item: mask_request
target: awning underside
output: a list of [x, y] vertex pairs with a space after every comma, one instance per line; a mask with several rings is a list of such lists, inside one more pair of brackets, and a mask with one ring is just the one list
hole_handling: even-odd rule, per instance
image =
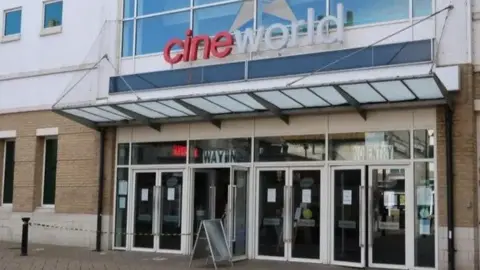
[[449, 92], [438, 78], [434, 74], [421, 77], [399, 78], [377, 81], [368, 81], [344, 84], [337, 84], [267, 90], [249, 91], [210, 95], [180, 96], [167, 99], [139, 100], [114, 104], [107, 104], [71, 107], [53, 108], [54, 111], [68, 118], [93, 128], [133, 124], [143, 124], [159, 130], [162, 123], [170, 123], [190, 121], [208, 121], [220, 128], [222, 119], [245, 116], [275, 115], [288, 124], [290, 114], [316, 109], [324, 109], [349, 106], [355, 109], [366, 120], [366, 110], [374, 104], [404, 103], [414, 101], [435, 101], [439, 104], [444, 103], [452, 105], [451, 98]]

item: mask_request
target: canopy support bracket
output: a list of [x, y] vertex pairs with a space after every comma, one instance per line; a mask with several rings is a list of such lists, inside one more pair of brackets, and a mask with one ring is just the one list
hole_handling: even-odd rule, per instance
[[283, 113], [282, 112], [280, 108], [279, 108], [275, 105], [259, 96], [253, 93], [248, 93], [249, 96], [259, 103], [269, 111], [281, 120], [286, 124], [289, 125], [289, 116]]
[[213, 117], [210, 113], [206, 111], [180, 99], [174, 99], [175, 102], [193, 112], [219, 129], [221, 129], [221, 120], [215, 119]]
[[133, 118], [143, 124], [148, 126], [153, 129], [159, 132], [161, 132], [161, 125], [152, 123], [152, 119], [149, 118], [137, 113], [117, 105], [110, 105], [112, 108], [128, 116]]
[[366, 110], [362, 108], [360, 103], [343, 89], [339, 86], [337, 85], [333, 85], [333, 88], [347, 101], [350, 106], [352, 106], [365, 121], [367, 120], [367, 115]]

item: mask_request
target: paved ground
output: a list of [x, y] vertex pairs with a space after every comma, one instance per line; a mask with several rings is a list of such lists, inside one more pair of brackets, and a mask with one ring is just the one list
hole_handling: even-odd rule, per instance
[[[171, 256], [169, 255], [148, 253], [111, 251], [98, 253], [86, 249], [43, 245], [29, 245], [29, 255], [25, 257], [20, 256], [20, 245], [17, 243], [10, 243], [0, 242], [0, 270], [24, 270], [22, 269], [35, 270], [39, 269], [46, 270], [84, 270], [88, 269], [117, 270], [125, 270], [129, 269], [140, 270], [167, 270], [188, 269], [189, 259], [183, 256]], [[243, 262], [236, 263], [233, 269], [244, 270], [249, 269], [268, 270], [272, 269], [279, 270], [292, 270], [296, 269], [309, 270], [339, 270], [339, 268], [314, 264], [305, 264], [251, 260]], [[204, 266], [204, 260], [194, 262], [192, 269], [214, 269], [212, 265], [208, 266]], [[218, 269], [228, 269], [229, 267], [222, 266]]]

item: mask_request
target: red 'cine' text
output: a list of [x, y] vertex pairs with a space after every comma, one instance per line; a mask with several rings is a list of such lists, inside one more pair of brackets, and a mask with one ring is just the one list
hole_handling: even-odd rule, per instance
[[[193, 37], [193, 31], [189, 29], [186, 32], [186, 36], [185, 40], [175, 39], [170, 40], [166, 45], [163, 52], [163, 56], [166, 62], [173, 64], [179, 63], [181, 61], [187, 62], [197, 60], [199, 47], [203, 44], [203, 59], [209, 59], [211, 54], [212, 55], [218, 58], [223, 58], [231, 54], [233, 43], [233, 37], [230, 33], [225, 31], [217, 33], [214, 37], [211, 38], [207, 35], [200, 35]], [[172, 50], [176, 45], [183, 49], [172, 56]]]

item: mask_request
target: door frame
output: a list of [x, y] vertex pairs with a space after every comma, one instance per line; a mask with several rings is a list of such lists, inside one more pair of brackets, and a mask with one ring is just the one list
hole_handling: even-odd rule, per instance
[[[292, 196], [293, 188], [293, 171], [319, 171], [320, 175], [320, 181], [319, 194], [322, 199], [326, 185], [326, 180], [323, 166], [291, 166], [263, 166], [255, 168], [254, 193], [255, 214], [254, 219], [254, 254], [255, 259], [265, 260], [298, 262], [311, 263], [321, 263], [325, 261], [325, 253], [329, 246], [322, 244], [322, 239], [325, 239], [324, 230], [326, 219], [325, 207], [328, 207], [328, 203], [320, 204], [319, 245], [319, 255], [318, 259], [298, 258], [294, 258], [292, 255], [293, 248], [290, 239], [293, 232], [293, 223], [291, 222], [293, 214], [293, 200]], [[260, 206], [259, 196], [260, 188], [260, 171], [283, 171], [285, 174], [285, 182], [283, 198], [285, 211], [284, 212], [284, 220], [289, 221], [283, 223], [282, 237], [284, 242], [284, 256], [273, 256], [259, 255], [259, 230], [260, 220], [259, 216]], [[287, 232], [286, 238], [285, 240], [285, 232]]]
[[[330, 195], [329, 204], [330, 216], [329, 220], [330, 234], [331, 235], [330, 242], [330, 256], [331, 264], [336, 265], [350, 267], [364, 268], [366, 264], [365, 257], [366, 247], [365, 249], [366, 233], [366, 208], [365, 204], [366, 200], [365, 196], [366, 180], [365, 174], [366, 170], [365, 165], [348, 165], [344, 166], [340, 165], [338, 166], [330, 166], [329, 168], [330, 178], [329, 176], [330, 189], [331, 197]], [[359, 243], [361, 250], [361, 259], [359, 263], [341, 261], [335, 260], [335, 223], [334, 225], [335, 217], [334, 209], [335, 203], [335, 178], [334, 178], [336, 170], [360, 170], [361, 174], [360, 197], [359, 199], [360, 203], [359, 207], [360, 215], [359, 230], [360, 234], [359, 237]]]
[[[183, 225], [181, 227], [180, 250], [164, 249], [159, 249], [159, 242], [160, 238], [157, 231], [160, 229], [160, 215], [162, 199], [161, 189], [162, 185], [162, 174], [175, 172], [178, 173], [182, 173], [182, 186], [181, 191], [182, 197], [180, 201], [181, 215], [182, 222], [184, 218], [183, 212], [184, 198], [185, 198], [184, 193], [186, 182], [186, 173], [184, 168], [179, 168], [177, 169], [132, 169], [131, 173], [133, 181], [128, 188], [130, 189], [129, 194], [132, 194], [128, 200], [127, 205], [128, 208], [127, 227], [131, 228], [127, 231], [131, 232], [127, 237], [126, 245], [128, 250], [134, 251], [163, 253], [178, 254], [182, 254], [184, 246], [184, 240], [185, 236], [184, 233], [185, 229]], [[135, 227], [134, 226], [136, 193], [135, 190], [137, 182], [137, 173], [156, 173], [155, 181], [155, 185], [153, 189], [153, 201], [152, 232], [154, 235], [154, 246], [150, 249], [134, 247], [133, 239]]]
[[[233, 206], [233, 202], [237, 200], [237, 188], [234, 184], [235, 180], [235, 171], [241, 171], [246, 172], [245, 186], [246, 192], [245, 218], [246, 218], [245, 222], [248, 227], [249, 221], [249, 197], [250, 175], [250, 167], [244, 166], [232, 165], [230, 168], [230, 179], [228, 199], [228, 213], [227, 217], [228, 231], [227, 238], [228, 236], [229, 242], [233, 240], [233, 236], [236, 232], [236, 224], [232, 221], [234, 221], [234, 216], [236, 212], [236, 207]], [[233, 248], [234, 247], [230, 246], [230, 251], [232, 254], [232, 260], [235, 261], [245, 260], [248, 259], [249, 246], [248, 239], [248, 234], [246, 231], [245, 236], [245, 254], [240, 256], [233, 256]]]
[[412, 176], [410, 165], [374, 165], [372, 166], [368, 166], [368, 181], [367, 179], [369, 201], [367, 202], [368, 212], [367, 221], [367, 227], [369, 234], [368, 238], [366, 240], [368, 251], [368, 266], [374, 268], [397, 269], [409, 269], [409, 266], [414, 266], [414, 253], [409, 251], [415, 249], [408, 249], [409, 246], [414, 246], [412, 239], [414, 239], [414, 227], [412, 226], [413, 218], [415, 211], [412, 207], [407, 207], [405, 211], [405, 248], [406, 246], [405, 255], [405, 265], [385, 264], [379, 264], [373, 263], [373, 240], [372, 236], [373, 228], [372, 219], [373, 221], [372, 200], [369, 198], [372, 198], [373, 183], [372, 172], [373, 170], [384, 169], [403, 169], [404, 170], [405, 184], [404, 182], [405, 204], [408, 205], [415, 206], [414, 182]]

